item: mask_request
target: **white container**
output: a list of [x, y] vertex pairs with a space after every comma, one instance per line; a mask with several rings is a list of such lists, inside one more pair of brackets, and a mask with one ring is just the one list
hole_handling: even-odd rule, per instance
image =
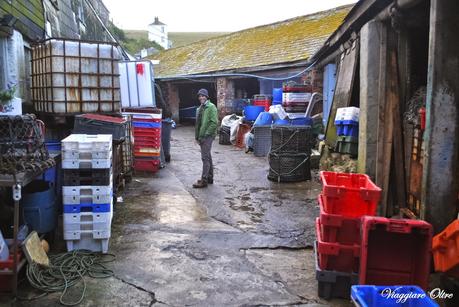
[[149, 61], [127, 61], [119, 63], [120, 82], [121, 102], [122, 107], [155, 107], [156, 105], [155, 97], [153, 64]]
[[86, 42], [79, 40], [50, 39], [32, 48], [32, 100], [37, 111], [51, 113], [64, 113], [115, 112], [119, 111], [120, 107], [119, 72], [118, 65], [121, 55], [117, 46], [109, 43], [100, 43]]
[[122, 115], [124, 116], [131, 115], [133, 120], [138, 119], [162, 119], [162, 113], [143, 113], [127, 112], [123, 112]]
[[4, 238], [3, 237], [1, 230], [0, 232], [0, 261], [4, 261], [8, 260], [9, 256], [9, 249], [7, 244]]
[[102, 213], [98, 212], [83, 212], [79, 213], [63, 213], [63, 221], [64, 239], [73, 239], [71, 238], [67, 238], [66, 234], [71, 232], [88, 231], [110, 231], [111, 227], [112, 218], [113, 216], [112, 212], [106, 212]]
[[109, 242], [109, 238], [102, 239], [98, 239], [94, 238], [92, 234], [80, 234], [80, 239], [70, 240], [66, 240], [67, 251], [70, 251], [83, 249], [88, 250], [95, 252], [99, 252], [106, 253], [108, 252]]
[[95, 204], [108, 204], [112, 202], [113, 194], [112, 184], [109, 186], [63, 186], [63, 205], [78, 205], [85, 202]]
[[310, 93], [283, 93], [283, 102], [287, 103], [298, 102], [309, 102], [311, 98], [312, 94]]
[[72, 151], [85, 152], [101, 152], [112, 151], [112, 135], [108, 134], [89, 135], [85, 134], [73, 134], [62, 140], [62, 150], [72, 152]]
[[280, 119], [284, 120], [287, 116], [287, 114], [283, 108], [282, 105], [271, 105], [269, 109], [269, 113], [272, 114], [272, 115], [275, 120]]
[[100, 169], [104, 169], [111, 168], [112, 166], [112, 160], [111, 158], [109, 159], [91, 159], [85, 160], [81, 159], [75, 160], [63, 160], [62, 163], [62, 168], [65, 169], [85, 169], [89, 168]]
[[62, 150], [62, 159], [65, 160], [84, 160], [103, 159], [101, 160], [108, 159], [112, 159], [112, 151], [94, 151], [90, 152], [76, 151], [72, 151]]
[[335, 121], [341, 120], [345, 120], [359, 121], [359, 117], [360, 109], [356, 107], [347, 107], [343, 108], [338, 108], [336, 112]]

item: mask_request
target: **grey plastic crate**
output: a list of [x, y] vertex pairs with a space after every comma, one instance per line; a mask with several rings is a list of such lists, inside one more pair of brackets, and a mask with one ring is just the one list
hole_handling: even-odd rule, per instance
[[253, 126], [254, 142], [253, 147], [255, 156], [260, 157], [267, 156], [271, 149], [271, 125], [264, 125], [260, 126]]
[[338, 298], [349, 299], [351, 292], [351, 286], [357, 284], [358, 284], [358, 274], [354, 273], [348, 273], [342, 272], [321, 270], [319, 266], [318, 260], [317, 249], [317, 241], [314, 244], [314, 253], [316, 269], [316, 279], [318, 282], [318, 296], [327, 300], [334, 298]]

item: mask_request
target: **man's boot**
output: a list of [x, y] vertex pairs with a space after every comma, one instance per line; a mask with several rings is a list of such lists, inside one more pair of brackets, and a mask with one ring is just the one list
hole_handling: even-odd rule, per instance
[[207, 181], [205, 180], [198, 180], [194, 185], [193, 183], [193, 188], [204, 188], [208, 186]]

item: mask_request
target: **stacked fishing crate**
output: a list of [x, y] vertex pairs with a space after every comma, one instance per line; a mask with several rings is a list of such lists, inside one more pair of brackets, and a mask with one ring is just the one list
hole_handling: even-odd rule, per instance
[[158, 171], [161, 166], [161, 137], [162, 115], [159, 109], [156, 109], [158, 113], [138, 113], [132, 114], [132, 121], [134, 140], [134, 169], [138, 171], [145, 171], [154, 173]]
[[337, 139], [335, 150], [340, 153], [344, 154], [348, 154], [352, 156], [357, 156], [358, 152], [358, 144], [359, 122], [359, 108], [355, 107], [347, 107], [345, 108], [338, 108], [336, 113], [335, 120], [335, 125], [337, 133], [338, 138]]
[[293, 83], [292, 82], [283, 84], [283, 94], [282, 105], [284, 109], [287, 113], [305, 113], [307, 109], [310, 100], [312, 96], [312, 90], [311, 86]]
[[73, 134], [62, 140], [63, 201], [63, 218], [64, 238], [68, 250], [84, 249], [104, 253], [108, 252], [108, 245], [111, 234], [111, 225], [113, 214], [113, 200], [112, 135], [99, 134], [99, 135]]
[[316, 231], [317, 241], [315, 246], [316, 268], [316, 278], [319, 284], [319, 296], [326, 299], [337, 298], [349, 298], [351, 285], [358, 284], [361, 247], [361, 217], [365, 215], [375, 215], [381, 191], [371, 180], [367, 175], [329, 172], [321, 172], [321, 179], [323, 186], [322, 192], [319, 196], [320, 217], [316, 219]]

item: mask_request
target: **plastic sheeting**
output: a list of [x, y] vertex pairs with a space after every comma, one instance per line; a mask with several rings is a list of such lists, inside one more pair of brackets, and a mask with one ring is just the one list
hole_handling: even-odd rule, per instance
[[231, 143], [235, 143], [237, 138], [237, 134], [238, 128], [240, 123], [242, 123], [242, 117], [232, 114], [233, 115], [228, 115], [223, 118], [221, 124], [221, 126], [225, 126], [230, 127], [230, 141]]
[[16, 97], [23, 98], [26, 90], [27, 90], [26, 81], [26, 64], [24, 48], [24, 41], [20, 32], [14, 31], [12, 36], [8, 38], [4, 38], [0, 39], [0, 88], [3, 90], [8, 88], [8, 86], [16, 86]]

